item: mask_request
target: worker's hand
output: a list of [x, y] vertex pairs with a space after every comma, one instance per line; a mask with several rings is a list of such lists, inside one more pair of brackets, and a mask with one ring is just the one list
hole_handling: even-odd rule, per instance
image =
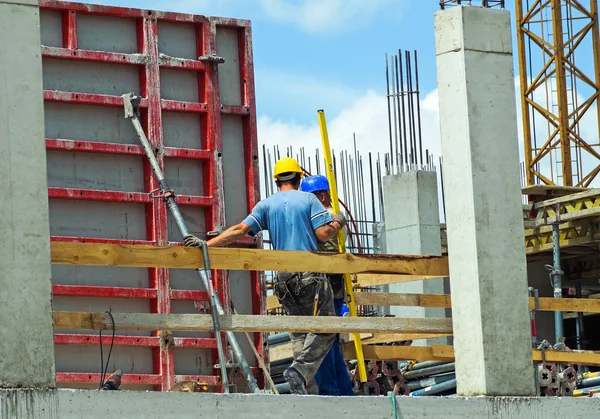
[[341, 214], [335, 214], [331, 215], [331, 219], [332, 217], [333, 221], [337, 221], [341, 226], [341, 228], [344, 228], [346, 226], [347, 222], [347, 221], [344, 215], [340, 213]]
[[188, 235], [184, 237], [184, 246], [189, 247], [201, 247], [204, 241], [193, 235]]

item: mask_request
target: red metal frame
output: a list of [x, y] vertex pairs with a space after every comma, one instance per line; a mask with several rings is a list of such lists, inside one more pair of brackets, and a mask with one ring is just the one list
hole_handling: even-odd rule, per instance
[[[222, 160], [221, 115], [235, 115], [243, 117], [243, 128], [248, 211], [259, 201], [258, 153], [250, 22], [245, 20], [212, 18], [196, 15], [64, 2], [51, 0], [40, 0], [40, 9], [62, 12], [63, 47], [42, 47], [43, 58], [131, 65], [138, 66], [141, 101], [141, 119], [150, 143], [162, 152], [158, 156], [160, 166], [164, 169], [165, 157], [196, 160], [203, 163], [205, 196], [176, 195], [178, 204], [205, 207], [207, 231], [220, 231], [226, 227]], [[243, 101], [241, 106], [220, 106], [218, 74], [213, 64], [195, 60], [158, 56], [158, 21], [195, 24], [197, 56], [206, 56], [217, 52], [217, 27], [236, 28], [239, 32], [240, 87]], [[146, 210], [147, 240], [128, 240], [54, 236], [51, 240], [60, 241], [168, 245], [166, 205], [160, 200], [150, 198], [149, 192], [159, 187], [146, 160], [144, 166], [144, 193], [49, 187], [49, 198], [145, 204]], [[198, 379], [222, 390], [217, 370], [213, 376], [175, 376], [173, 348], [213, 348], [213, 360], [216, 364], [216, 338], [175, 338], [171, 348], [162, 347], [158, 330], [150, 336], [116, 336], [115, 345], [148, 347], [153, 349], [153, 374], [124, 374], [122, 383], [154, 386], [156, 390], [167, 391], [178, 381]], [[171, 290], [169, 269], [150, 268], [150, 288], [133, 288], [94, 286], [53, 285], [53, 293], [60, 296], [146, 299], [150, 300], [152, 313], [170, 313], [172, 300], [207, 300], [205, 291]], [[78, 49], [78, 33], [77, 18], [80, 13], [137, 19], [138, 53], [129, 54]], [[163, 147], [162, 110], [197, 113], [201, 120], [201, 149]], [[160, 93], [160, 68], [178, 69], [198, 72], [199, 102], [188, 102], [162, 99]], [[144, 150], [138, 145], [117, 144], [83, 141], [75, 139], [46, 138], [47, 150], [135, 156], [144, 156]], [[44, 91], [44, 101], [122, 107], [123, 103], [120, 96], [54, 91]], [[265, 311], [264, 284], [257, 272], [251, 274], [253, 314], [261, 314]], [[55, 340], [56, 345], [97, 345], [101, 342], [97, 335], [74, 335], [56, 333]], [[100, 374], [56, 372], [58, 383], [97, 383]], [[212, 274], [226, 311], [230, 311], [229, 282], [227, 272], [217, 271]], [[263, 335], [257, 332], [254, 341], [259, 352], [263, 354]], [[109, 344], [111, 336], [102, 336], [102, 344]], [[257, 246], [256, 242], [248, 241], [246, 245]], [[262, 378], [256, 368], [258, 379]]]

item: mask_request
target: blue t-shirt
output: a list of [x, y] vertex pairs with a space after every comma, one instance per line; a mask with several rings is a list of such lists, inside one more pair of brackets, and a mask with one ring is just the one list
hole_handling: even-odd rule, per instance
[[275, 250], [297, 250], [318, 251], [318, 242], [314, 230], [332, 221], [331, 216], [314, 194], [294, 190], [290, 190], [277, 193], [264, 200], [260, 201], [254, 208], [251, 213], [243, 222], [250, 227], [253, 236], [263, 230], [268, 230], [273, 246]]

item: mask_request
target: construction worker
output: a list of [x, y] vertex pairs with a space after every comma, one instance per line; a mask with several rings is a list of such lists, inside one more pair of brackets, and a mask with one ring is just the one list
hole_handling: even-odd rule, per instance
[[[320, 395], [345, 396], [349, 396], [354, 395], [350, 378], [339, 342], [339, 335], [337, 335], [332, 347], [320, 367], [315, 377], [319, 388]], [[334, 214], [331, 202], [329, 183], [327, 177], [320, 175], [306, 177], [302, 182], [300, 191], [312, 193], [317, 197], [330, 214]], [[345, 290], [343, 274], [327, 274], [334, 294], [334, 308], [337, 316], [343, 316], [342, 312], [346, 295]], [[339, 253], [339, 246], [336, 236], [327, 241], [319, 243], [319, 251]]]
[[[260, 201], [242, 222], [229, 228], [221, 234], [207, 242], [208, 246], [224, 246], [235, 242], [247, 234], [253, 236], [264, 230], [268, 231], [274, 250], [291, 250], [318, 251], [318, 241], [324, 242], [336, 236], [337, 232], [345, 226], [347, 220], [342, 216], [336, 215], [332, 217], [315, 196], [298, 190], [303, 176], [303, 170], [296, 160], [289, 158], [282, 158], [276, 163], [273, 174], [279, 191], [268, 198]], [[319, 316], [334, 316], [333, 294], [328, 279], [323, 273], [311, 272], [281, 272], [275, 277], [273, 285], [274, 292], [283, 308], [289, 315], [304, 316], [312, 316], [315, 312]], [[318, 394], [318, 387], [313, 377], [336, 339], [334, 334], [300, 333], [290, 333], [293, 345], [294, 359], [292, 364], [284, 373], [284, 378], [290, 384], [291, 394]], [[196, 237], [191, 235], [184, 238], [184, 245], [193, 247], [201, 245], [202, 241]]]

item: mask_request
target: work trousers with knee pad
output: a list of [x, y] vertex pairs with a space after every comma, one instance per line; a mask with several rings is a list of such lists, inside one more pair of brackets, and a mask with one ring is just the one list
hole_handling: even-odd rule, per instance
[[[317, 316], [335, 316], [332, 288], [326, 276], [320, 273], [291, 273], [285, 272], [277, 275], [274, 282], [274, 292], [286, 313], [293, 316], [313, 316], [315, 307], [315, 295], [318, 294], [317, 307]], [[291, 366], [303, 376], [308, 394], [318, 394], [319, 390], [314, 377], [322, 362], [332, 346], [336, 335], [332, 333], [311, 333], [290, 333], [293, 348], [294, 360]]]

